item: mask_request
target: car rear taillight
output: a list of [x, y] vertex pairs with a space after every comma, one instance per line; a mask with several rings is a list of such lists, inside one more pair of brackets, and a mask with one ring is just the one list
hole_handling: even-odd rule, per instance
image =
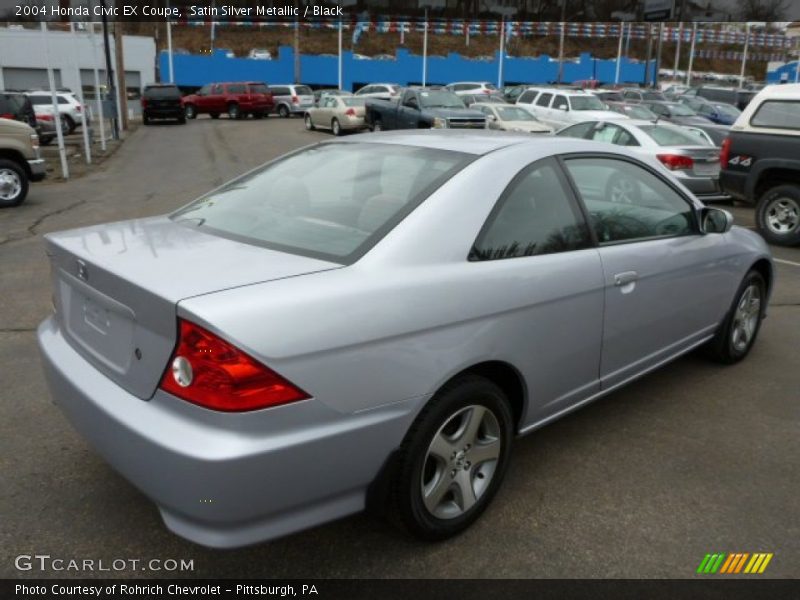
[[658, 154], [657, 157], [668, 169], [673, 171], [678, 170], [685, 170], [693, 168], [694, 162], [692, 158], [688, 156], [671, 154]]
[[731, 142], [731, 137], [726, 137], [721, 146], [720, 153], [720, 157], [721, 169], [727, 169], [730, 156]]
[[356, 113], [354, 109], [352, 108], [348, 108], [345, 112], [346, 115], [351, 117], [355, 117], [356, 115]]
[[211, 332], [189, 321], [179, 319], [179, 338], [168, 367], [162, 378], [160, 385], [161, 389], [184, 400], [213, 410], [230, 412], [249, 411], [280, 405], [310, 398], [308, 394], [253, 358]]
[[80, 113], [82, 110], [82, 106], [80, 105], [76, 105], [75, 108], [76, 112]]
[[294, 95], [293, 95], [291, 99], [292, 103], [295, 104], [299, 104], [299, 100], [298, 96]]
[[14, 115], [10, 113], [2, 113], [1, 115], [0, 113], [0, 118], [11, 119], [13, 120], [14, 119]]
[[142, 108], [146, 108], [147, 106], [147, 99], [145, 98], [141, 98], [141, 106]]
[[54, 121], [52, 115], [44, 114], [37, 114], [36, 116], [36, 120], [39, 121]]

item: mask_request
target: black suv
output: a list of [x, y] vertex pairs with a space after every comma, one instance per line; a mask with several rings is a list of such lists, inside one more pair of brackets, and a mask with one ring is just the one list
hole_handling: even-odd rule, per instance
[[177, 86], [173, 84], [153, 84], [145, 87], [141, 100], [143, 125], [148, 125], [152, 119], [172, 119], [177, 120], [180, 124], [185, 124], [186, 120], [181, 93]]
[[20, 93], [0, 91], [0, 118], [6, 118], [20, 121], [25, 123], [36, 129], [37, 125], [34, 109], [29, 98], [24, 94]]

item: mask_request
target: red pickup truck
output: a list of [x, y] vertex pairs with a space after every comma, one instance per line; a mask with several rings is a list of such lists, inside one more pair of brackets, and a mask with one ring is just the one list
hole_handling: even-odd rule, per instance
[[264, 82], [232, 82], [230, 83], [212, 83], [204, 86], [194, 94], [185, 96], [183, 100], [186, 118], [193, 119], [199, 114], [208, 114], [213, 118], [218, 118], [220, 114], [226, 113], [232, 119], [244, 118], [249, 114], [258, 119], [268, 115], [274, 108], [274, 100], [272, 94]]

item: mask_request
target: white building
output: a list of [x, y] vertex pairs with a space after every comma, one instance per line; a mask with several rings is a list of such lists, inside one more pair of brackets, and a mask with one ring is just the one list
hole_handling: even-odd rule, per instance
[[[94, 89], [94, 67], [98, 66], [101, 85], [106, 82], [103, 37], [98, 26], [94, 39], [96, 45], [94, 53], [88, 29], [71, 33], [67, 31], [49, 30], [45, 36], [40, 29], [0, 28], [0, 89], [17, 90], [48, 88], [47, 63], [53, 67], [57, 87], [68, 88], [74, 92], [81, 88]], [[144, 85], [155, 82], [156, 47], [153, 39], [149, 37], [125, 35], [123, 39], [123, 53], [125, 68], [125, 88], [140, 91]], [[112, 68], [116, 69], [114, 39], [110, 36]]]

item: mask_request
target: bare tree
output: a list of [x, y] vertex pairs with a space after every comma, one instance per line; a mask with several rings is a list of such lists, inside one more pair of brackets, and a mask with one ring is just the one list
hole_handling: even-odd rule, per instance
[[769, 22], [782, 21], [786, 20], [786, 12], [789, 6], [789, 0], [740, 0], [741, 4], [738, 16], [739, 20], [744, 21], [764, 21]]

